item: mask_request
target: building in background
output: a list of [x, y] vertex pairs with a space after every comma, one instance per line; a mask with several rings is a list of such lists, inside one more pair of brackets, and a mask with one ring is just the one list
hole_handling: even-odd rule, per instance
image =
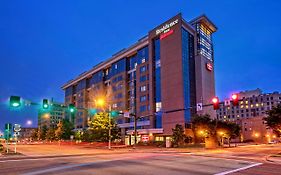
[[[136, 114], [140, 119], [137, 124], [139, 138], [153, 138], [159, 140], [172, 134], [172, 129], [176, 124], [180, 124], [186, 128], [190, 128], [191, 117], [197, 112], [200, 114], [208, 113], [215, 117], [216, 115], [211, 106], [196, 109], [197, 104], [204, 106], [211, 103], [211, 99], [215, 96], [214, 69], [214, 57], [213, 50], [212, 35], [217, 29], [215, 25], [204, 15], [198, 17], [190, 21], [185, 21], [180, 13], [174, 17], [156, 27], [147, 33], [148, 35], [140, 39], [133, 45], [126, 49], [120, 51], [107, 60], [93, 67], [92, 69], [81, 74], [76, 78], [66, 83], [62, 88], [65, 92], [65, 104], [74, 104], [78, 109], [75, 115], [75, 125], [76, 129], [86, 128], [89, 116], [85, 108], [97, 108], [95, 101], [100, 98], [107, 98], [107, 107], [109, 104], [112, 110], [125, 111]], [[128, 140], [133, 131], [133, 118], [126, 118], [119, 116], [116, 121], [120, 127], [124, 142], [125, 136]]]
[[221, 102], [220, 108], [217, 112], [217, 118], [220, 120], [234, 122], [240, 125], [242, 129], [241, 133], [242, 133], [241, 137], [242, 141], [254, 141], [262, 143], [268, 142], [272, 140], [276, 137], [273, 133], [271, 129], [267, 127], [265, 121], [263, 121], [263, 118], [266, 117], [266, 111], [271, 110], [275, 106], [281, 103], [281, 94], [277, 92], [269, 93], [263, 93], [260, 89], [246, 91], [238, 93], [239, 101], [239, 106], [233, 106], [227, 98], [222, 104]]
[[21, 128], [21, 130], [19, 132], [18, 139], [21, 140], [32, 140], [32, 136], [34, 132], [36, 132], [38, 128]]
[[60, 121], [65, 118], [65, 111], [66, 111], [63, 103], [59, 103], [52, 101], [51, 99], [50, 104], [48, 109], [39, 109], [38, 116], [38, 129], [42, 128], [44, 125], [48, 128], [55, 128], [59, 122]]

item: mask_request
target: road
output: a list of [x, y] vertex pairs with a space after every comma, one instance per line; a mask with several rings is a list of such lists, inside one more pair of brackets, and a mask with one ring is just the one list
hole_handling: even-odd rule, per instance
[[[271, 153], [275, 153], [281, 150], [281, 145], [276, 145], [272, 146], [268, 145], [262, 146], [249, 146], [236, 148], [217, 150], [200, 150], [188, 151], [185, 149], [170, 149], [166, 151], [154, 149], [150, 150], [129, 150], [113, 152], [101, 151], [97, 154], [88, 152], [82, 155], [78, 155], [75, 151], [72, 155], [58, 154], [57, 156], [44, 154], [38, 157], [38, 151], [36, 156], [26, 156], [14, 158], [4, 158], [0, 159], [0, 174], [23, 174], [27, 175], [44, 174], [127, 174], [139, 174], [146, 175], [159, 174], [163, 175], [168, 174], [189, 174], [191, 175], [218, 174], [216, 175], [231, 174], [280, 175], [280, 164], [271, 163], [265, 160], [266, 156]], [[36, 147], [49, 152], [48, 146], [41, 145]], [[72, 149], [67, 149], [68, 153]], [[28, 146], [29, 149], [34, 146]]]

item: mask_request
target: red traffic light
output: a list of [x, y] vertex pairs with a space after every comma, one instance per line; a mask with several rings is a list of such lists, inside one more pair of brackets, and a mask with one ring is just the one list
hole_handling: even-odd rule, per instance
[[220, 108], [219, 103], [219, 98], [218, 97], [214, 97], [212, 100], [214, 110], [216, 110]]
[[238, 98], [238, 94], [232, 94], [231, 99], [232, 97], [232, 102], [234, 106], [238, 106], [239, 99]]

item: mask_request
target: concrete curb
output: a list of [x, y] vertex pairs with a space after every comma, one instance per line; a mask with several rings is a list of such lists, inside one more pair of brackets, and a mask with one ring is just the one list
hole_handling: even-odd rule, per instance
[[266, 161], [272, 162], [273, 163], [280, 164], [281, 166], [281, 156], [279, 157], [272, 157], [275, 155], [270, 155], [266, 157]]

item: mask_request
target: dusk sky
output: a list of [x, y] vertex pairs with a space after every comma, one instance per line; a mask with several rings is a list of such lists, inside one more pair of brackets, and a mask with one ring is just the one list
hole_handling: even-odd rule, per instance
[[192, 0], [165, 1], [151, 0], [128, 1], [130, 0], [92, 1], [15, 1], [0, 1], [0, 4], [0, 129], [8, 122], [21, 124], [25, 127], [27, 119], [33, 120], [33, 126], [37, 126], [37, 107], [26, 107], [21, 110], [25, 112], [9, 111], [6, 103], [10, 95], [17, 95], [35, 102], [40, 102], [44, 98], [53, 98], [60, 102], [64, 102], [64, 92], [60, 89], [64, 83], [109, 57], [121, 49], [129, 46], [148, 33], [147, 32], [180, 12], [187, 21], [205, 13], [219, 29], [213, 36], [215, 59], [216, 94], [221, 98], [229, 97], [230, 93], [260, 88], [265, 92], [281, 91], [280, 69], [281, 65], [281, 54], [279, 45], [281, 40], [281, 15], [280, 11], [281, 1], [267, 0]]

